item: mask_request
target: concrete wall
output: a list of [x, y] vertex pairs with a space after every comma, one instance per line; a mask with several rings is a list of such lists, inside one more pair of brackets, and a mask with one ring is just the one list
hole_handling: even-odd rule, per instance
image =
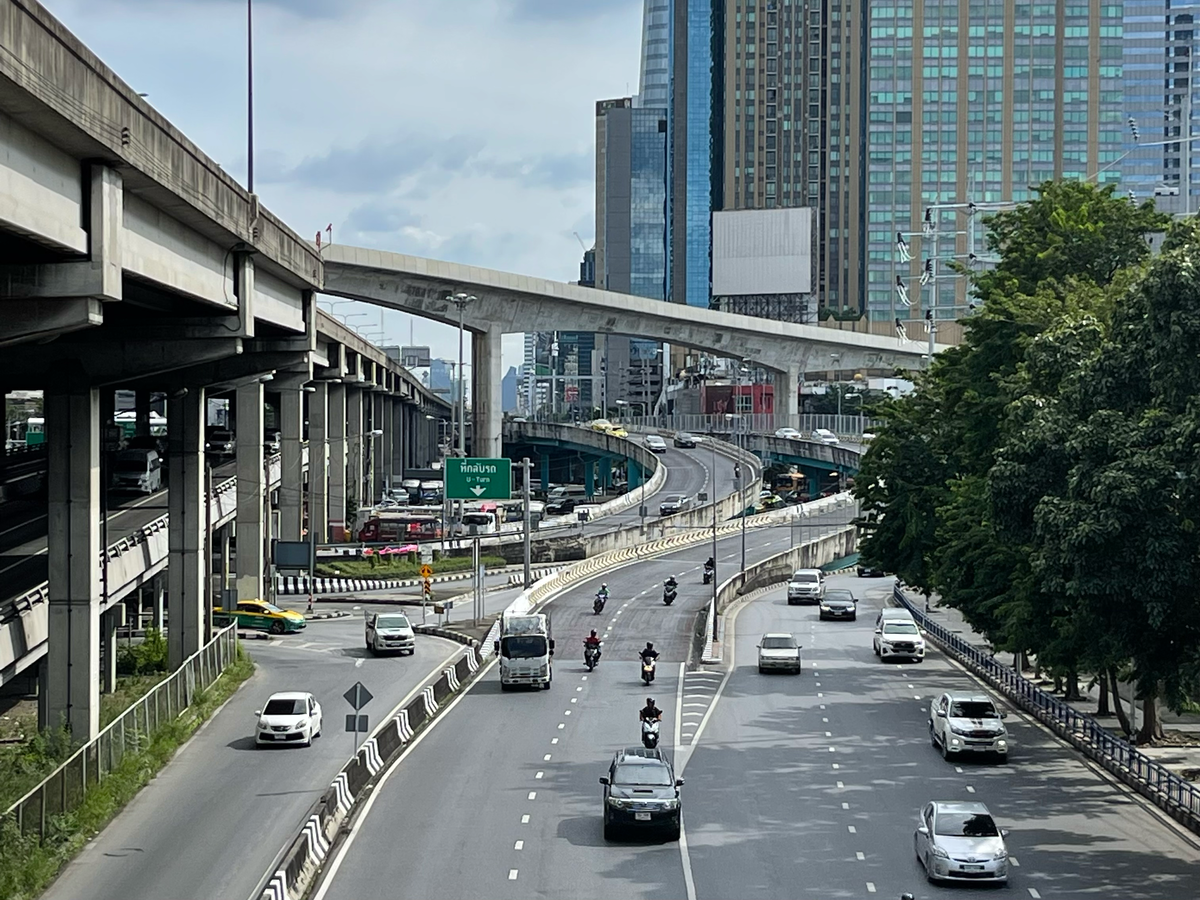
[[777, 584], [785, 583], [794, 571], [801, 568], [818, 568], [851, 555], [857, 551], [858, 539], [858, 529], [854, 526], [847, 526], [837, 532], [806, 542], [775, 555], [747, 568], [745, 585], [741, 583], [741, 573], [722, 583], [718, 589], [718, 612], [722, 612], [740, 596], [751, 591]]
[[239, 303], [234, 293], [233, 267], [226, 258], [227, 249], [207, 238], [133, 194], [126, 192], [123, 203], [125, 232], [122, 237], [122, 264], [125, 271], [205, 302], [228, 307], [235, 312]]
[[305, 331], [303, 291], [266, 272], [256, 272], [254, 282], [254, 312], [256, 317], [301, 332]]
[[0, 114], [0, 199], [0, 226], [61, 250], [83, 253], [87, 251], [87, 237], [81, 225], [82, 184], [80, 162], [5, 115]]

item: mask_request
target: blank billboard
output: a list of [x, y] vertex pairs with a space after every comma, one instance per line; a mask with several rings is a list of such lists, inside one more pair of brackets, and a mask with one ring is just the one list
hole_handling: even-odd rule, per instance
[[713, 213], [713, 296], [734, 296], [812, 293], [811, 255], [812, 213], [811, 208], [725, 211]]

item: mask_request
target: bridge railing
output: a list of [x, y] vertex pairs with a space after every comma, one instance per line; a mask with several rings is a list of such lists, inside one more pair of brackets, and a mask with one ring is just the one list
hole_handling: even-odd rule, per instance
[[807, 437], [819, 428], [831, 431], [843, 439], [857, 440], [866, 432], [870, 432], [875, 423], [873, 419], [859, 415], [818, 415], [788, 416], [781, 414], [747, 414], [731, 417], [724, 414], [705, 415], [693, 414], [677, 414], [668, 416], [628, 417], [613, 419], [628, 427], [632, 426], [643, 430], [658, 428], [702, 434], [772, 434], [784, 427], [794, 428]]
[[83, 801], [88, 789], [101, 781], [120, 766], [126, 755], [145, 749], [160, 726], [173, 720], [192, 703], [197, 693], [210, 687], [237, 655], [236, 623], [217, 633], [213, 639], [100, 732], [96, 738], [83, 745], [47, 777], [6, 811], [5, 816], [13, 816], [22, 832], [44, 839], [55, 818], [76, 809]]
[[1200, 833], [1200, 787], [1147, 757], [1127, 741], [1113, 734], [1096, 719], [1035, 686], [1018, 672], [995, 659], [991, 654], [965, 641], [926, 614], [924, 602], [913, 602], [897, 584], [893, 594], [894, 601], [912, 613], [922, 629], [947, 652], [1061, 737], [1193, 831]]

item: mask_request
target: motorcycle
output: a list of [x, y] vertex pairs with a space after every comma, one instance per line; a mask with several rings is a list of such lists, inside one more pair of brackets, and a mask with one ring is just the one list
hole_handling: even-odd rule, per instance
[[714, 575], [714, 567], [705, 566], [703, 574], [703, 584], [707, 585], [712, 582]]
[[603, 611], [607, 598], [605, 595], [598, 593], [595, 598], [593, 605], [594, 614], [598, 615]]
[[642, 659], [642, 677], [647, 686], [653, 681], [655, 676], [656, 662], [654, 659]]
[[664, 585], [663, 598], [664, 605], [670, 606], [676, 598], [677, 591], [675, 586], [668, 583]]
[[642, 739], [644, 747], [648, 749], [654, 749], [657, 745], [659, 740], [660, 724], [657, 720], [643, 720], [642, 725]]
[[589, 671], [593, 670], [599, 661], [600, 655], [600, 646], [590, 645], [585, 643], [584, 661]]

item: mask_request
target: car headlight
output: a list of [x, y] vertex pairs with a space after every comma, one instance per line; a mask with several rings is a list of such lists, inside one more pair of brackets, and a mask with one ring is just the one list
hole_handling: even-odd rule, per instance
[[822, 602], [820, 605], [820, 609], [823, 611], [831, 611], [832, 608], [826, 603]]
[[629, 807], [631, 801], [623, 798], [610, 797], [608, 800], [610, 806], [616, 809], [624, 809]]
[[265, 719], [260, 719], [258, 723], [258, 728], [262, 730], [269, 730], [269, 725]]
[[661, 802], [661, 807], [666, 810], [673, 810], [678, 809], [680, 804], [678, 799], [669, 799]]
[[951, 732], [958, 735], [963, 735], [965, 736], [968, 732], [965, 730], [951, 724], [950, 728]]
[[933, 855], [940, 858], [949, 859], [949, 855], [947, 851], [936, 844], [931, 844], [931, 851]]
[[994, 860], [1003, 860], [1008, 858], [1008, 853], [1006, 849], [1002, 848], [995, 852], [992, 858]]

